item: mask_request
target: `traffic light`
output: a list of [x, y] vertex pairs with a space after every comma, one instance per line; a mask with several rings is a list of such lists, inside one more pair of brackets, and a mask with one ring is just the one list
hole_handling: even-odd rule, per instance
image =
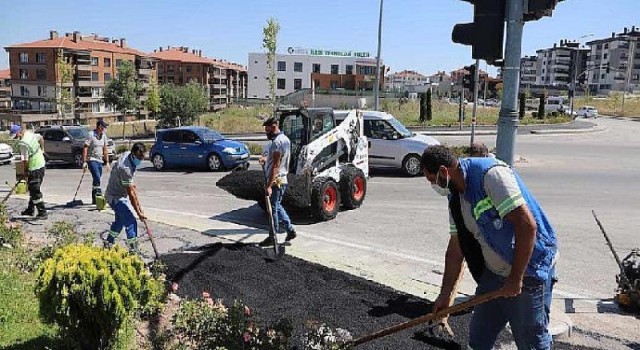
[[555, 8], [558, 2], [562, 1], [564, 0], [529, 0], [525, 2], [525, 8], [523, 18], [526, 21], [530, 21], [537, 20], [545, 16], [551, 16], [552, 12]]
[[475, 75], [476, 65], [474, 64], [472, 65], [463, 67], [467, 72], [463, 78], [463, 87], [468, 89], [473, 90], [475, 85]]
[[455, 24], [452, 33], [452, 42], [472, 46], [472, 58], [485, 60], [491, 64], [503, 58], [504, 16], [505, 18], [505, 0], [464, 0], [474, 5], [474, 23]]

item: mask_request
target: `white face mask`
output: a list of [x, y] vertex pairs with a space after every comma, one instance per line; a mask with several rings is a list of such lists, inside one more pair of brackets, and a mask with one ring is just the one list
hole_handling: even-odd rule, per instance
[[450, 180], [450, 176], [447, 174], [446, 180], [446, 184], [444, 188], [439, 185], [439, 170], [437, 173], [436, 180], [435, 182], [431, 184], [433, 190], [442, 196], [447, 196], [451, 194], [449, 187]]

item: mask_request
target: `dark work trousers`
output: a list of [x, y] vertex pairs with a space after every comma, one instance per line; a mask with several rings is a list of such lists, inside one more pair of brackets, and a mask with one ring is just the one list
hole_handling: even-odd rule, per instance
[[41, 187], [45, 174], [45, 167], [37, 169], [28, 172], [28, 187], [30, 198], [28, 205], [27, 211], [33, 212], [34, 208], [37, 208], [39, 213], [46, 213], [43, 199], [43, 195], [41, 191]]
[[102, 196], [101, 185], [101, 178], [103, 170], [103, 166], [102, 162], [96, 161], [91, 159], [88, 163], [88, 167], [90, 172], [92, 176], [92, 204], [96, 204], [96, 196]]

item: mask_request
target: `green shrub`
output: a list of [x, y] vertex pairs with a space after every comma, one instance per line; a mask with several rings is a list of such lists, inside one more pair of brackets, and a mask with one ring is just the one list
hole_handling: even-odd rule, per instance
[[254, 143], [248, 143], [247, 146], [249, 149], [251, 155], [261, 155], [263, 150], [263, 148], [260, 144]]
[[6, 213], [6, 208], [3, 204], [0, 207], [0, 244], [9, 244], [13, 246], [18, 246], [22, 242], [23, 236], [22, 231], [18, 227], [9, 224], [8, 216]]
[[57, 324], [63, 336], [67, 337], [78, 343], [81, 348], [106, 349], [122, 346], [128, 342], [133, 334], [130, 322], [135, 314], [158, 303], [162, 289], [161, 282], [153, 278], [138, 256], [132, 255], [118, 247], [109, 250], [81, 245], [69, 245], [56, 250], [52, 258], [46, 260], [38, 270], [35, 290], [40, 306], [40, 316], [44, 322]]
[[117, 154], [121, 154], [128, 151], [129, 150], [127, 146], [128, 145], [121, 144], [116, 147], [116, 152]]

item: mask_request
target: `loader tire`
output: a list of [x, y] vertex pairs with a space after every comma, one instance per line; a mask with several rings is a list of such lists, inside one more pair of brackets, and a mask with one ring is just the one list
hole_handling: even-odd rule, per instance
[[338, 213], [340, 208], [340, 192], [337, 183], [331, 179], [321, 178], [314, 181], [313, 184], [311, 202], [311, 210], [312, 214], [317, 220], [326, 221], [334, 219]]
[[340, 184], [341, 196], [344, 207], [349, 210], [359, 208], [362, 204], [366, 196], [367, 184], [366, 178], [363, 171], [353, 166], [345, 166], [342, 171]]

